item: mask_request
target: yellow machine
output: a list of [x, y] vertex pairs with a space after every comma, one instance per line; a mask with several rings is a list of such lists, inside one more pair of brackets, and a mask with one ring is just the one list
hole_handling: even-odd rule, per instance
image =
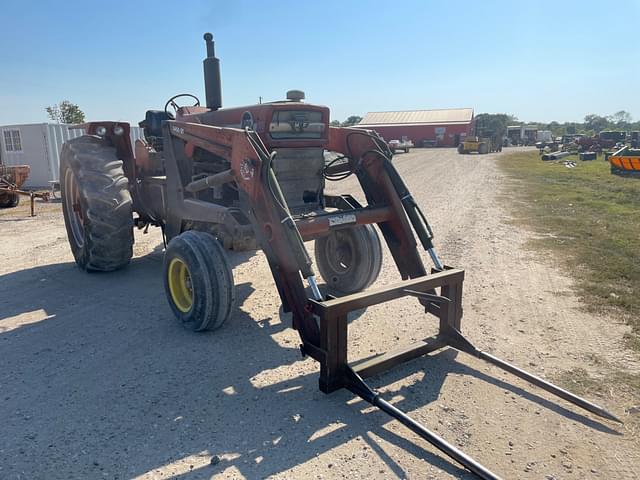
[[470, 153], [475, 152], [479, 154], [485, 154], [489, 153], [491, 145], [491, 140], [488, 138], [482, 138], [474, 136], [470, 136], [465, 138], [458, 146], [458, 153], [462, 154], [466, 154]]

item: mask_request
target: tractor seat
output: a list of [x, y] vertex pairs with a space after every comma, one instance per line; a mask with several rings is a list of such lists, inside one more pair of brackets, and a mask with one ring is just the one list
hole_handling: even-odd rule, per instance
[[139, 126], [144, 130], [145, 139], [151, 143], [153, 143], [153, 139], [163, 137], [162, 128], [162, 123], [167, 120], [174, 120], [174, 116], [167, 112], [158, 110], [148, 110], [146, 113], [145, 120], [139, 122]]

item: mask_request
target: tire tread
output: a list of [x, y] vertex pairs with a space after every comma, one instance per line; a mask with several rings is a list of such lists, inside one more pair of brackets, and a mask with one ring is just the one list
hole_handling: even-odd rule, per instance
[[[63, 189], [65, 171], [68, 167], [73, 171], [81, 194], [85, 216], [84, 245], [80, 248], [73, 248], [72, 234], [68, 225], [67, 229], [78, 266], [88, 271], [112, 271], [123, 267], [128, 264], [133, 254], [133, 202], [128, 187], [128, 180], [124, 173], [123, 161], [118, 159], [115, 148], [104, 144], [104, 140], [96, 136], [85, 135], [70, 140], [64, 144], [61, 155], [61, 185]], [[67, 216], [71, 212], [65, 212], [65, 221]]]

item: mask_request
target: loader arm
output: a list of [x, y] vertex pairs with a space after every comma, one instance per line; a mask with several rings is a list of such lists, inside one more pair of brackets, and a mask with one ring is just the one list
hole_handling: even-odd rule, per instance
[[370, 206], [380, 206], [384, 205], [390, 208], [392, 213], [387, 221], [378, 223], [403, 279], [421, 276], [426, 274], [424, 266], [416, 247], [416, 242], [402, 204], [401, 199], [392, 182], [388, 172], [389, 165], [395, 172], [395, 167], [389, 162], [390, 152], [385, 151], [386, 145], [374, 132], [352, 128], [338, 128], [332, 127], [329, 131], [329, 145], [328, 149], [345, 154], [349, 160], [348, 166], [356, 174]]
[[437, 270], [442, 270], [443, 266], [436, 253], [433, 243], [433, 234], [426, 218], [399, 174], [390, 160], [391, 156], [388, 146], [375, 132], [354, 128], [339, 128], [331, 127], [329, 134], [329, 149], [345, 153], [349, 159], [349, 167], [355, 172], [370, 205], [386, 204], [392, 209], [393, 214], [387, 222], [378, 222], [403, 279], [424, 276], [426, 272], [420, 256], [416, 248], [416, 241], [411, 227], [432, 260]]
[[[177, 199], [178, 204], [167, 210], [167, 230], [170, 238], [179, 233], [181, 213], [180, 201], [193, 202], [189, 194], [213, 186], [211, 182], [235, 182], [242, 193], [247, 215], [251, 221], [258, 241], [266, 256], [285, 310], [293, 312], [293, 327], [299, 331], [303, 344], [318, 346], [320, 341], [318, 323], [310, 312], [309, 301], [302, 278], [308, 279], [314, 301], [322, 299], [315, 285], [315, 277], [311, 259], [302, 241], [314, 238], [331, 231], [331, 215], [294, 219], [289, 211], [272, 168], [273, 153], [269, 152], [258, 135], [253, 131], [168, 120], [165, 125], [165, 137], [170, 139], [168, 152], [167, 172], [168, 178], [181, 178], [182, 184], [168, 183], [168, 199]], [[422, 277], [426, 272], [411, 228], [412, 224], [421, 239], [424, 231], [431, 249], [429, 229], [426, 221], [418, 223], [406, 201], [415, 203], [389, 159], [386, 145], [375, 133], [354, 128], [330, 128], [328, 149], [344, 154], [349, 160], [340, 168], [354, 171], [369, 203], [366, 207], [351, 209], [355, 224], [378, 224], [391, 251], [403, 279]], [[197, 147], [230, 161], [229, 172], [193, 181], [180, 171], [180, 166], [193, 156]], [[421, 300], [427, 307], [433, 303]]]

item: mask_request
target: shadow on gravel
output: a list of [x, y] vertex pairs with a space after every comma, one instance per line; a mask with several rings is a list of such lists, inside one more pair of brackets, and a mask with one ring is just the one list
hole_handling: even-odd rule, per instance
[[[388, 384], [399, 380], [415, 372], [416, 368], [427, 373], [424, 379], [411, 386], [410, 390], [417, 390], [416, 394], [407, 395], [405, 407], [411, 410], [419, 408], [437, 399], [439, 389], [448, 374], [463, 375], [471, 379], [480, 380], [496, 387], [496, 394], [507, 391], [560, 415], [572, 421], [581, 423], [600, 432], [621, 436], [621, 433], [600, 422], [580, 413], [581, 409], [549, 394], [550, 400], [536, 393], [543, 393], [544, 391], [532, 385], [522, 388], [510, 382], [512, 380], [519, 383], [524, 382], [514, 376], [507, 375], [508, 381], [497, 378], [463, 363], [458, 360], [458, 355], [463, 361], [466, 357], [473, 361], [473, 358], [452, 348], [446, 348], [388, 372], [378, 377], [380, 384]], [[425, 398], [423, 391], [429, 394], [433, 393], [432, 383], [438, 386], [434, 397]], [[492, 371], [499, 372], [499, 370], [489, 367]], [[401, 390], [393, 393], [403, 394]]]
[[[386, 441], [460, 479], [473, 477], [419, 440], [417, 445], [407, 438], [416, 438], [401, 427], [398, 434], [384, 426], [391, 419], [345, 391], [326, 396], [317, 389], [318, 373], [307, 374], [310, 360], [302, 360], [296, 341], [285, 348], [274, 339], [290, 326], [276, 318], [251, 318], [242, 307], [254, 290], [251, 282], [237, 285], [237, 306], [233, 316], [220, 331], [198, 335], [185, 330], [175, 321], [165, 300], [162, 282], [162, 251], [158, 248], [154, 253], [134, 260], [128, 268], [108, 274], [85, 274], [70, 263], [43, 266], [0, 276], [0, 425], [0, 478], [131, 478], [163, 468], [163, 478], [204, 479], [227, 470], [248, 478], [261, 478], [280, 473], [306, 462], [318, 462], [317, 456], [350, 441], [357, 442], [362, 453], [348, 462], [369, 462], [365, 454], [378, 456], [398, 478], [408, 475], [387, 452]], [[377, 379], [375, 384], [386, 384], [423, 368], [427, 373], [424, 380], [406, 389], [410, 392], [395, 404], [408, 412], [435, 401], [448, 373], [469, 375], [513, 392], [569, 418], [613, 434], [610, 429], [547, 400], [455, 361], [455, 352], [447, 351], [409, 364]], [[189, 468], [195, 457], [220, 456], [219, 464]], [[251, 253], [231, 255], [233, 265], [245, 261]], [[323, 472], [329, 465], [311, 463]], [[275, 286], [270, 294], [277, 301]]]
[[0, 218], [0, 223], [20, 222], [29, 221], [33, 219], [30, 217], [26, 217], [22, 218], [18, 217], [11, 217], [9, 218]]

